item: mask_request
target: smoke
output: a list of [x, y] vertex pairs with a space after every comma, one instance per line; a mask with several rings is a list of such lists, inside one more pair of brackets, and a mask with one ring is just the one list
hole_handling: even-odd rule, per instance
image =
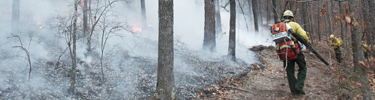
[[[28, 65], [25, 52], [18, 48], [13, 48], [13, 46], [20, 46], [20, 41], [16, 38], [10, 38], [12, 35], [10, 31], [12, 13], [11, 0], [0, 1], [0, 22], [0, 33], [0, 85], [0, 99], [69, 99], [70, 95], [67, 93], [70, 83], [70, 71], [71, 61], [69, 51], [64, 52], [67, 46], [66, 42], [63, 37], [53, 25], [60, 23], [55, 20], [56, 16], [68, 18], [72, 13], [73, 8], [71, 0], [43, 0], [21, 1], [20, 7], [20, 33], [12, 33], [20, 36], [24, 46], [30, 53], [33, 67], [30, 80], [28, 77]], [[108, 13], [109, 19], [119, 22], [129, 29], [117, 32], [109, 39], [104, 54], [104, 62], [107, 81], [104, 86], [99, 80], [100, 76], [99, 51], [100, 35], [93, 35], [93, 45], [94, 49], [91, 55], [86, 54], [86, 41], [81, 38], [77, 43], [77, 56], [79, 59], [77, 82], [77, 90], [80, 96], [85, 96], [89, 99], [141, 99], [151, 95], [155, 89], [156, 85], [158, 27], [158, 0], [146, 0], [147, 29], [143, 29], [139, 32], [134, 32], [128, 31], [132, 28], [140, 28], [141, 18], [140, 1], [135, 0], [129, 3], [121, 2], [116, 3]], [[268, 34], [268, 28], [261, 27], [260, 34], [254, 34], [251, 22], [246, 22], [245, 21], [242, 14], [237, 13], [237, 47], [236, 52], [239, 62], [237, 63], [225, 59], [228, 50], [229, 26], [229, 13], [222, 9], [221, 10], [223, 34], [218, 35], [216, 51], [212, 53], [202, 50], [204, 30], [204, 0], [175, 0], [174, 9], [175, 67], [175, 73], [176, 85], [179, 96], [188, 98], [195, 97], [194, 92], [198, 91], [226, 77], [230, 77], [235, 76], [249, 69], [249, 65], [258, 61], [253, 52], [247, 49], [255, 45], [271, 45], [270, 38]], [[60, 63], [56, 66], [57, 61], [61, 55]], [[247, 29], [245, 23], [249, 24], [249, 32]], [[99, 30], [94, 33], [99, 34]], [[81, 17], [77, 20], [82, 21]]]

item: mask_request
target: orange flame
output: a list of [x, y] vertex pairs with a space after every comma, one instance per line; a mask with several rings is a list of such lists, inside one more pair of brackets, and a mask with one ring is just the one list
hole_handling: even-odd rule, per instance
[[131, 28], [133, 33], [138, 33], [142, 32], [142, 28], [140, 27], [133, 27]]
[[130, 23], [129, 26], [131, 26], [131, 32], [134, 33], [141, 33], [142, 31], [142, 29], [141, 24], [136, 22], [137, 23]]
[[85, 9], [85, 2], [84, 1], [86, 0], [82, 0], [83, 9], [84, 7]]

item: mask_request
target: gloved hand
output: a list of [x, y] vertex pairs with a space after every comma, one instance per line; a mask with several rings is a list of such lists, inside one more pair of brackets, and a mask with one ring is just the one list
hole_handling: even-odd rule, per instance
[[279, 57], [280, 61], [283, 61], [282, 56], [280, 54]]

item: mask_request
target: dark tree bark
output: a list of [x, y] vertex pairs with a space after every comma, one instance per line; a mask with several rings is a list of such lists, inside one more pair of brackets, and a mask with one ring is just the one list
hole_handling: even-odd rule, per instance
[[216, 46], [215, 31], [215, 1], [213, 0], [205, 0], [205, 18], [204, 35], [203, 48], [206, 50], [215, 51]]
[[[317, 18], [318, 22], [318, 26], [317, 24], [318, 28], [317, 32], [319, 39], [320, 43], [321, 41], [321, 22], [320, 24], [321, 17], [321, 13], [319, 11], [321, 9], [318, 9], [318, 12], [319, 12], [317, 17], [319, 18]], [[320, 1], [317, 1], [319, 6], [321, 5]]]
[[313, 36], [314, 37], [313, 35], [315, 34], [314, 25], [314, 18], [313, 9], [311, 8], [314, 8], [310, 6], [312, 5], [307, 5], [307, 6], [309, 10], [308, 14], [309, 13], [308, 17], [309, 16], [310, 34], [311, 43], [315, 43], [314, 42]]
[[74, 94], [75, 92], [76, 75], [76, 48], [77, 32], [77, 24], [78, 12], [77, 14], [79, 0], [74, 0], [74, 19], [72, 29], [73, 27], [73, 48], [72, 52], [73, 50], [72, 57], [72, 65], [71, 80], [70, 93]]
[[221, 18], [220, 11], [220, 5], [219, 0], [215, 0], [215, 28], [216, 26], [215, 31], [215, 35], [216, 39], [219, 35], [223, 34], [222, 33]]
[[259, 24], [260, 20], [259, 22], [260, 17], [259, 19], [259, 13], [258, 0], [251, 0], [252, 2], [251, 3], [253, 4], [250, 4], [250, 1], [249, 4], [250, 5], [252, 5], [252, 8], [254, 20], [254, 25], [256, 34], [260, 33], [259, 32]]
[[[344, 24], [345, 21], [341, 21], [341, 30], [340, 28], [341, 34], [341, 39], [343, 39], [345, 38], [344, 35], [345, 37], [344, 33], [345, 35], [344, 30], [344, 26], [345, 22]], [[340, 0], [339, 3], [340, 14], [344, 15], [344, 9], [342, 5], [342, 3]], [[344, 43], [345, 43], [345, 42], [344, 41]]]
[[[302, 9], [303, 20], [304, 24], [302, 25], [303, 27], [303, 29], [306, 29], [309, 33], [310, 30], [308, 26], [308, 17], [309, 19], [308, 14], [308, 4], [306, 3], [302, 3], [303, 6]], [[303, 0], [299, 0], [301, 1]]]
[[[368, 7], [370, 8], [370, 12], [371, 13], [370, 16], [371, 23], [374, 24], [375, 22], [375, 17], [374, 19], [375, 15], [375, 5], [374, 7], [375, 3], [375, 0], [369, 0], [369, 5], [372, 5]], [[375, 29], [375, 25], [372, 25], [368, 28], [372, 29], [371, 32], [372, 33], [371, 36], [372, 37], [370, 45], [371, 44], [375, 44], [375, 33], [374, 35]]]
[[230, 0], [230, 24], [229, 37], [229, 41], [228, 56], [229, 56], [231, 60], [236, 61], [235, 51], [236, 49], [236, 22], [236, 5], [235, 0]]
[[352, 41], [353, 59], [354, 67], [355, 67], [359, 68], [360, 80], [361, 84], [361, 88], [363, 96], [363, 100], [372, 100], [371, 92], [369, 84], [367, 71], [363, 68], [366, 65], [360, 65], [360, 62], [365, 62], [365, 60], [362, 49], [362, 44], [360, 39], [361, 33], [361, 27], [360, 25], [356, 25], [355, 23], [359, 21], [360, 12], [359, 12], [357, 8], [359, 7], [359, 1], [357, 0], [349, 0], [350, 7], [350, 11], [355, 13], [354, 14], [353, 16], [354, 18], [354, 23], [352, 26], [353, 27], [352, 34]]
[[[247, 2], [248, 2], [249, 11], [249, 15], [250, 21], [253, 21], [253, 17], [254, 17], [253, 13], [254, 13], [252, 9], [253, 4], [252, 6], [252, 0], [248, 0]], [[229, 2], [228, 1], [228, 3], [229, 3]]]
[[88, 33], [89, 31], [88, 26], [89, 28], [88, 23], [88, 16], [87, 1], [89, 0], [83, 0], [83, 5], [82, 3], [83, 9], [83, 30], [84, 36], [86, 36], [90, 33]]
[[[371, 29], [368, 27], [371, 27], [371, 23], [372, 24], [370, 19], [369, 4], [368, 5], [369, 1], [370, 0], [360, 0], [362, 1], [361, 5], [362, 3], [362, 7], [363, 19], [365, 23], [363, 24], [365, 24], [364, 27], [364, 35], [366, 36], [367, 40], [370, 40], [371, 39], [369, 35], [370, 35]], [[368, 42], [369, 44], [369, 41]]]
[[277, 4], [276, 0], [272, 0], [272, 6], [273, 4], [272, 9], [274, 16], [273, 15], [274, 19], [274, 23], [276, 24], [278, 19], [279, 19], [277, 15], [278, 15], [277, 12], [278, 7], [277, 9]]
[[18, 31], [19, 27], [18, 29], [20, 14], [19, 15], [20, 11], [20, 1], [18, 0], [13, 0], [12, 9], [12, 17], [11, 32], [14, 33], [18, 33]]
[[[328, 45], [329, 41], [329, 34], [333, 34], [329, 31], [329, 28], [330, 24], [329, 26], [330, 23], [328, 14], [324, 16], [325, 22], [325, 26], [324, 24], [325, 30], [326, 42]], [[327, 13], [329, 13], [328, 10]], [[326, 4], [326, 6], [327, 6], [327, 5]]]
[[141, 4], [141, 8], [142, 18], [142, 28], [143, 30], [147, 29], [147, 25], [146, 14], [145, 4], [145, 0], [140, 0]]
[[325, 25], [328, 25], [328, 32], [326, 33], [329, 33], [325, 36], [327, 36], [327, 42], [328, 40], [328, 34], [333, 34], [332, 27], [332, 20], [331, 22], [332, 16], [332, 5], [330, 0], [326, 0], [327, 6], [326, 5], [327, 9], [327, 16], [326, 14], [327, 18], [326, 16], [327, 20], [327, 24]]
[[155, 99], [168, 100], [174, 100], [175, 98], [175, 93], [174, 74], [173, 70], [174, 66], [174, 59], [173, 38], [173, 24], [174, 20], [173, 5], [173, 0], [159, 0], [159, 33], [158, 54], [158, 64], [157, 81], [156, 90], [154, 96]]

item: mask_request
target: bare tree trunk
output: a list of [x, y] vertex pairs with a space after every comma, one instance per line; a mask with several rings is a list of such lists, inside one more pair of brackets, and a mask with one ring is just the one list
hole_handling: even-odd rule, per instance
[[[375, 17], [374, 19], [375, 15], [375, 5], [374, 7], [375, 3], [375, 0], [369, 0], [369, 5], [370, 5], [372, 6], [369, 6], [370, 12], [370, 19], [372, 24], [374, 24], [375, 22]], [[375, 25], [372, 25], [368, 28], [372, 29], [371, 32], [372, 33], [370, 37], [371, 37], [371, 43], [368, 44], [375, 44], [375, 33], [374, 35], [375, 29]]]
[[308, 7], [307, 3], [303, 3], [302, 5], [303, 5], [302, 9], [303, 21], [304, 25], [303, 23], [303, 29], [306, 29], [308, 33], [309, 31], [310, 33], [310, 29], [308, 27], [308, 17], [309, 19], [308, 14]]
[[75, 90], [76, 76], [76, 44], [77, 34], [76, 36], [77, 32], [77, 21], [78, 15], [77, 11], [78, 5], [79, 0], [75, 0], [74, 5], [74, 14], [73, 29], [73, 48], [72, 61], [72, 65], [71, 80], [70, 93], [74, 94]]
[[[319, 12], [317, 18], [318, 16], [317, 20], [318, 18], [318, 26], [317, 24], [318, 28], [317, 32], [319, 39], [320, 43], [321, 41], [321, 23], [320, 22], [321, 18], [321, 14]], [[318, 2], [318, 6], [320, 7], [321, 4], [320, 1], [316, 1]], [[319, 10], [321, 9], [317, 9]]]
[[147, 25], [146, 14], [145, 4], [145, 0], [140, 0], [141, 4], [141, 8], [142, 18], [142, 28], [143, 30], [147, 29]]
[[307, 5], [309, 8], [308, 7], [309, 11], [309, 15], [308, 15], [310, 19], [309, 21], [310, 25], [309, 23], [310, 27], [310, 35], [311, 43], [315, 43], [314, 42], [313, 36], [314, 37], [313, 35], [315, 34], [314, 25], [314, 18], [313, 9], [311, 8], [314, 8], [309, 5]]
[[328, 23], [327, 21], [328, 28], [327, 41], [328, 39], [328, 34], [333, 34], [332, 27], [332, 20], [331, 22], [332, 16], [332, 6], [331, 1], [327, 0], [326, 0], [327, 6], [326, 6], [328, 11], [327, 12], [327, 18], [326, 16]]
[[[259, 15], [258, 11], [259, 13], [258, 0], [251, 0], [252, 2], [251, 1], [252, 5], [251, 3], [252, 7], [253, 14], [254, 20], [254, 25], [256, 34], [260, 33], [259, 32], [259, 24], [260, 20], [259, 22], [260, 17], [259, 19]], [[250, 6], [250, 1], [249, 4]]]
[[[344, 21], [341, 21], [341, 31], [340, 29], [341, 33], [341, 39], [342, 39], [346, 38], [344, 36], [345, 33], [344, 32]], [[340, 14], [344, 15], [344, 9], [342, 5], [342, 3], [340, 0], [339, 3]], [[347, 42], [342, 42], [345, 43]], [[344, 43], [344, 45], [345, 45], [345, 44]]]
[[11, 32], [13, 33], [17, 33], [19, 32], [18, 28], [20, 15], [19, 12], [20, 14], [20, 1], [18, 0], [13, 0], [12, 9], [12, 19]]
[[174, 72], [173, 71], [174, 58], [173, 39], [173, 23], [174, 19], [173, 10], [173, 0], [159, 0], [159, 31], [158, 62], [157, 83], [157, 85], [156, 90], [154, 95], [154, 99], [168, 100], [172, 100], [176, 99], [175, 95]]
[[269, 13], [273, 11], [270, 11], [270, 7], [272, 6], [270, 2], [270, 0], [267, 0], [266, 3], [267, 4], [266, 7], [266, 23], [269, 24], [269, 20], [272, 18], [270, 18], [271, 14], [272, 13]]
[[82, 7], [83, 5], [83, 30], [84, 36], [87, 36], [88, 34], [89, 29], [87, 28], [89, 27], [88, 24], [88, 14], [87, 10], [88, 12], [87, 5], [87, 1], [89, 0], [82, 0], [83, 2]]
[[229, 37], [229, 41], [228, 56], [229, 56], [231, 60], [236, 61], [235, 51], [236, 49], [236, 8], [235, 10], [236, 6], [235, 0], [230, 0], [230, 24]]
[[215, 31], [215, 4], [214, 0], [205, 0], [205, 18], [204, 35], [203, 48], [206, 50], [215, 51], [216, 46]]
[[216, 26], [215, 31], [215, 36], [216, 38], [220, 36], [219, 35], [223, 34], [222, 33], [221, 19], [220, 10], [220, 5], [219, 0], [215, 0], [215, 28]]
[[[355, 25], [355, 24], [351, 26], [353, 27], [352, 34], [352, 38], [353, 62], [355, 67], [359, 67], [360, 80], [361, 84], [361, 88], [363, 96], [363, 100], [372, 100], [371, 92], [369, 84], [367, 71], [364, 69], [365, 65], [361, 64], [359, 64], [365, 62], [362, 48], [360, 39], [361, 33], [361, 26], [359, 25]], [[354, 17], [354, 21], [358, 22], [359, 21], [360, 11], [359, 13], [357, 9], [359, 6], [359, 1], [357, 0], [349, 0], [350, 7], [350, 11], [355, 13], [354, 14], [353, 17]]]
[[277, 4], [276, 0], [272, 0], [272, 6], [273, 4], [272, 9], [274, 16], [273, 15], [274, 19], [274, 23], [276, 24], [278, 19], [279, 19], [277, 15], [278, 15], [276, 10], [279, 8], [277, 8]]
[[263, 10], [261, 4], [262, 6], [262, 1], [265, 1], [263, 0], [256, 0], [257, 4], [256, 2], [257, 6], [258, 12], [257, 10], [258, 14], [257, 12], [258, 16], [258, 25], [262, 25], [263, 23]]
[[[329, 44], [329, 34], [334, 34], [329, 31], [329, 28], [330, 24], [329, 26], [330, 22], [329, 19], [329, 15], [327, 14], [324, 16], [325, 20], [325, 26], [324, 24], [325, 29], [326, 43]], [[327, 11], [328, 14], [330, 12]], [[328, 6], [327, 4], [326, 7]], [[327, 26], [328, 26], [328, 27], [327, 28]]]
[[364, 27], [364, 34], [362, 35], [366, 36], [367, 40], [370, 40], [369, 36], [371, 31], [372, 30], [368, 27], [371, 27], [371, 22], [369, 16], [370, 18], [369, 6], [368, 2], [370, 1], [368, 0], [361, 0], [362, 7], [363, 19], [365, 23], [363, 24], [365, 24]]
[[[249, 11], [249, 15], [250, 21], [253, 21], [253, 17], [254, 17], [253, 13], [254, 13], [252, 9], [253, 8], [252, 1], [253, 0], [249, 0], [247, 1], [248, 3]], [[229, 3], [229, 2], [228, 1], [228, 3]]]

